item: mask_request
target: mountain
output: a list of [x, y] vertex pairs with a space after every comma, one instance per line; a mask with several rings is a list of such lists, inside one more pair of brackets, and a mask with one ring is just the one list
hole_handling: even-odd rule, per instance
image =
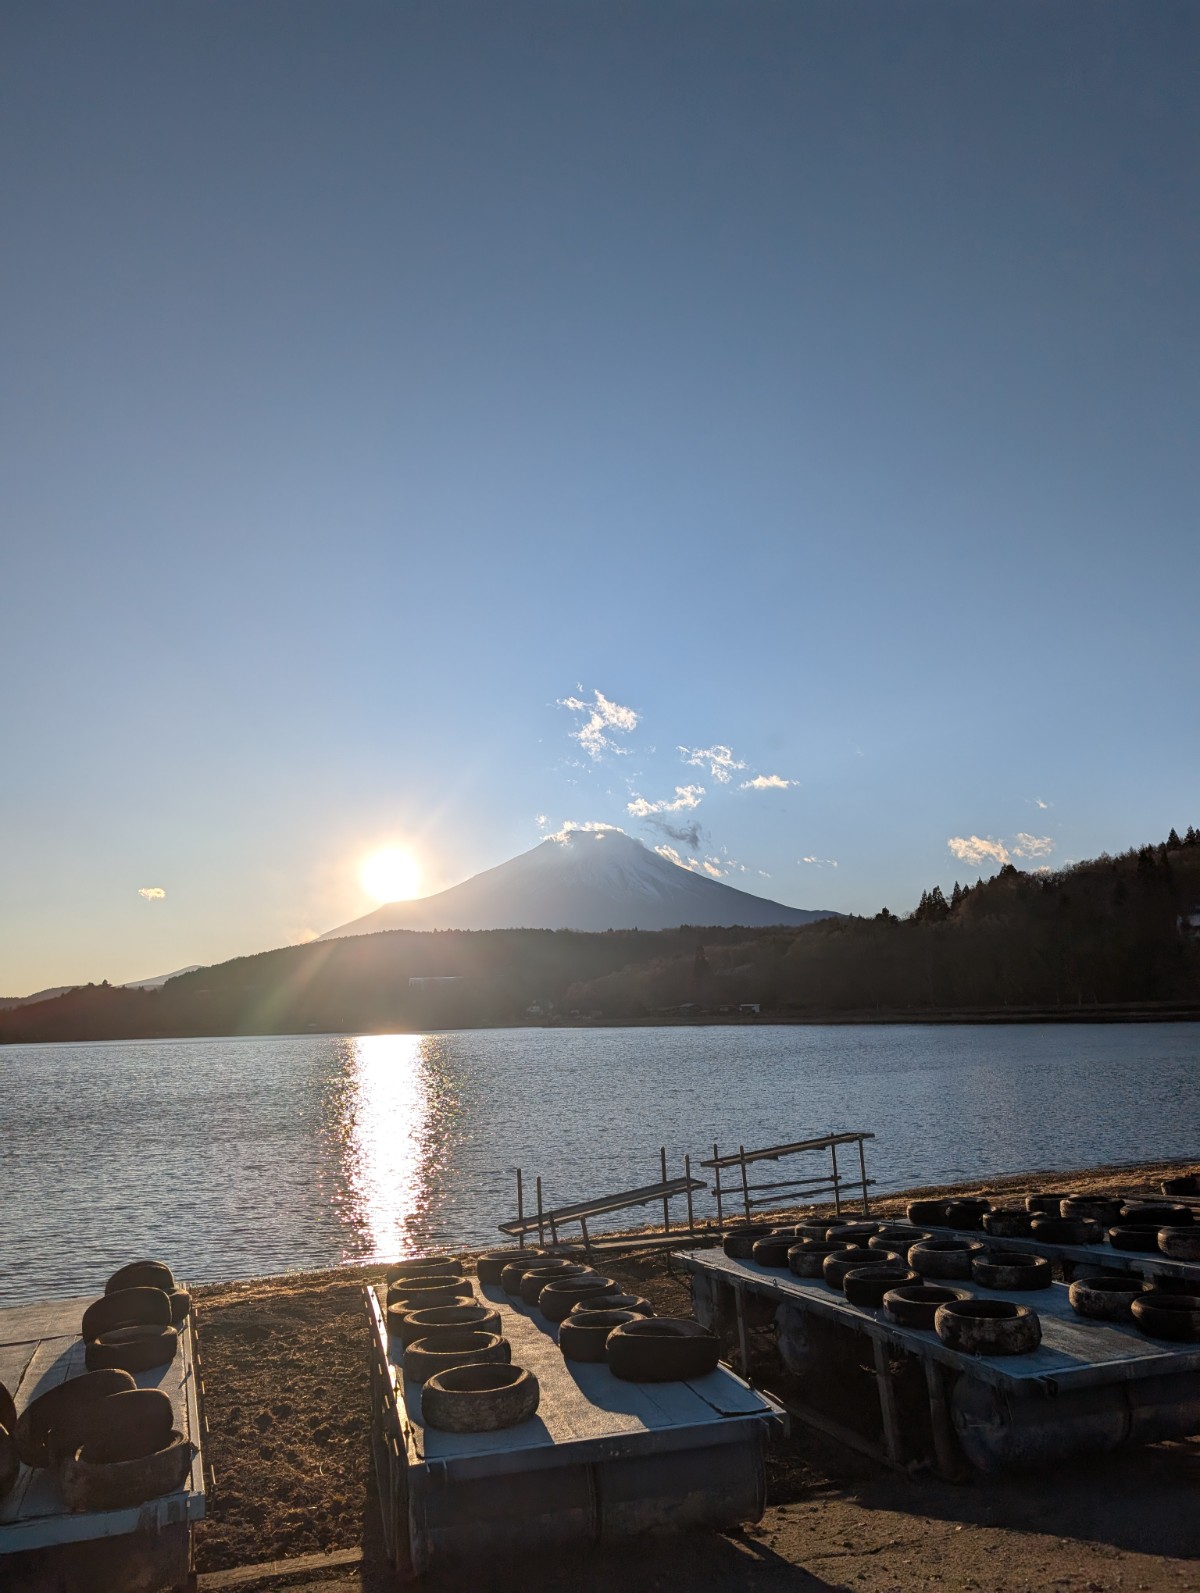
[[132, 989], [156, 989], [161, 987], [169, 980], [185, 974], [198, 971], [203, 965], [190, 965], [166, 974], [138, 980], [126, 982], [123, 988]]
[[826, 911], [794, 908], [748, 893], [681, 867], [618, 830], [576, 831], [543, 842], [528, 852], [430, 897], [388, 904], [363, 917], [326, 932], [321, 941], [395, 930], [568, 929], [589, 932], [632, 929], [661, 930], [683, 925], [729, 927], [795, 926], [841, 915]]
[[53, 999], [66, 993], [76, 987], [70, 986], [48, 988], [23, 997], [10, 997], [0, 998], [0, 1010], [9, 1010]]

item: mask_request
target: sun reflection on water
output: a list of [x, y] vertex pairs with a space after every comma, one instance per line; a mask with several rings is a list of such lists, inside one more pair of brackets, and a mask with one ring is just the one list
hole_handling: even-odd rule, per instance
[[357, 1254], [366, 1261], [401, 1257], [413, 1246], [412, 1227], [429, 1203], [425, 1162], [431, 1112], [429, 1085], [421, 1035], [375, 1035], [359, 1037], [351, 1042], [347, 1102], [349, 1122], [344, 1169], [352, 1224], [357, 1230]]

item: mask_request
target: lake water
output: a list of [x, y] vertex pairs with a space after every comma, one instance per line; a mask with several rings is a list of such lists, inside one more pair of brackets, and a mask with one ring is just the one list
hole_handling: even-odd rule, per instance
[[791, 1027], [486, 1031], [362, 1037], [312, 1036], [0, 1047], [0, 1305], [97, 1291], [114, 1267], [138, 1255], [162, 1257], [192, 1283], [400, 1256], [433, 1244], [501, 1244], [495, 1223], [515, 1213], [515, 1168], [523, 1167], [529, 1200], [538, 1173], [555, 1205], [655, 1180], [664, 1143], [673, 1175], [712, 1152], [784, 1142], [840, 1130], [872, 1130], [867, 1169], [882, 1190], [1024, 1170], [1200, 1155], [1200, 1024], [1180, 1025]]

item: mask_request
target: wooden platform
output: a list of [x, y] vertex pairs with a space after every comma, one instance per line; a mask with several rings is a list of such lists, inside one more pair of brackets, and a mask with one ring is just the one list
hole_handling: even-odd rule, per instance
[[[171, 1365], [136, 1375], [138, 1387], [160, 1387], [172, 1400], [175, 1427], [196, 1445], [196, 1455], [187, 1482], [177, 1491], [128, 1509], [98, 1512], [68, 1512], [52, 1469], [23, 1466], [13, 1490], [0, 1503], [0, 1585], [6, 1581], [5, 1557], [137, 1535], [149, 1539], [180, 1527], [185, 1541], [188, 1524], [203, 1517], [205, 1502], [197, 1394], [190, 1320], [179, 1331], [179, 1350]], [[18, 1413], [43, 1392], [85, 1371], [83, 1342], [78, 1332], [82, 1314], [94, 1297], [0, 1309], [0, 1379], [15, 1396]], [[115, 1578], [108, 1584], [115, 1589], [123, 1584]]]
[[971, 1231], [931, 1225], [922, 1225], [939, 1239], [956, 1238], [982, 1242], [991, 1250], [1010, 1250], [1042, 1256], [1063, 1263], [1070, 1276], [1129, 1270], [1147, 1278], [1164, 1277], [1195, 1281], [1200, 1294], [1200, 1263], [1175, 1261], [1156, 1251], [1144, 1252], [1117, 1249], [1107, 1242], [1087, 1245], [1053, 1243], [1037, 1237], [997, 1238], [980, 1231]]
[[640, 1384], [619, 1381], [606, 1366], [566, 1362], [557, 1345], [558, 1330], [531, 1310], [513, 1304], [498, 1286], [476, 1286], [476, 1295], [499, 1310], [514, 1362], [535, 1373], [542, 1391], [537, 1415], [521, 1426], [489, 1433], [455, 1434], [424, 1426], [418, 1386], [402, 1377], [400, 1341], [388, 1336], [383, 1305], [376, 1291], [366, 1291], [373, 1339], [373, 1428], [389, 1546], [401, 1576], [418, 1575], [432, 1560], [574, 1541], [592, 1541], [653, 1527], [730, 1526], [759, 1518], [765, 1498], [764, 1452], [768, 1430], [784, 1420], [779, 1406], [724, 1367], [691, 1382]]

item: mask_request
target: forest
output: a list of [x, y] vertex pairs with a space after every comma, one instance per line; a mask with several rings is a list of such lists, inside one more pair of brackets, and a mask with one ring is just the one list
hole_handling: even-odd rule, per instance
[[658, 932], [620, 931], [598, 934], [537, 930], [391, 932], [280, 949], [179, 975], [155, 991], [88, 984], [49, 1000], [0, 1012], [0, 1043], [255, 1034], [363, 1032], [535, 1024], [710, 1021], [736, 1017], [742, 1004], [757, 1006], [755, 1021], [959, 1017], [1200, 1015], [1200, 832], [1189, 826], [1184, 836], [1051, 871], [1021, 872], [1009, 863], [988, 880], [926, 890], [913, 912], [826, 920], [799, 928], [749, 930], [690, 927]]

